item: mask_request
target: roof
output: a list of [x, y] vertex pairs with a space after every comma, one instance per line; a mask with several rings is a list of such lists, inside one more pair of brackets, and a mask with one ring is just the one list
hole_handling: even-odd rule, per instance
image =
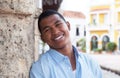
[[97, 6], [91, 6], [90, 11], [99, 11], [106, 10], [110, 10], [110, 6], [108, 5], [101, 5]]
[[85, 19], [86, 18], [84, 14], [82, 12], [72, 11], [68, 11], [64, 10], [63, 12], [63, 16], [73, 18], [80, 18]]

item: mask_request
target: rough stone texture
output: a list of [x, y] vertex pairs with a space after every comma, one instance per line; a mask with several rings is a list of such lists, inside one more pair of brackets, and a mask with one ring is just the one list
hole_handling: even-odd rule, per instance
[[36, 3], [35, 4], [35, 0], [0, 0], [0, 12], [3, 13], [13, 13], [26, 15], [30, 15], [34, 13], [34, 10], [37, 8], [34, 7]]
[[34, 20], [36, 4], [35, 4], [34, 0], [0, 0], [0, 78], [29, 78], [29, 72], [31, 65], [34, 60]]

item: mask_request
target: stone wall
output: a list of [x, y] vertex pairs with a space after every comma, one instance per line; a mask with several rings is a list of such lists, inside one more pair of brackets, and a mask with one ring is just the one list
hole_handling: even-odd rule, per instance
[[32, 63], [33, 62], [35, 57], [34, 56], [34, 22], [35, 18], [36, 6], [35, 0], [0, 0], [0, 78], [29, 78], [29, 73], [30, 67]]

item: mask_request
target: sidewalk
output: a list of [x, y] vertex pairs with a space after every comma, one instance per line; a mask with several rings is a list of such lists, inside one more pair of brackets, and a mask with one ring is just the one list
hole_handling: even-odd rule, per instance
[[100, 65], [102, 69], [108, 70], [113, 72], [119, 75], [120, 75], [120, 55], [108, 54], [91, 54], [91, 55]]

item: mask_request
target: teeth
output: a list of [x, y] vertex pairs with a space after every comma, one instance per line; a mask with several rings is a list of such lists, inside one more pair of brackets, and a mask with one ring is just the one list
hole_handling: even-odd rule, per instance
[[58, 36], [60, 37], [55, 38], [55, 40], [58, 40], [62, 38], [64, 36], [62, 35]]

